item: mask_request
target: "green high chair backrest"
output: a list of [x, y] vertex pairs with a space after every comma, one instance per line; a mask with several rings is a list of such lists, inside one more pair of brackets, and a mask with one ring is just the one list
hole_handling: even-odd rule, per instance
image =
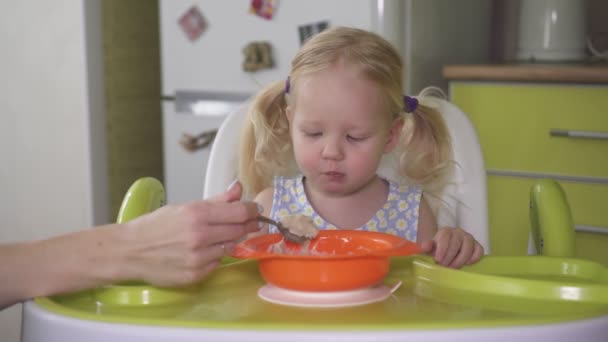
[[530, 207], [531, 235], [537, 254], [546, 256], [575, 257], [575, 239], [574, 226], [569, 204], [562, 188], [556, 180], [546, 179], [541, 179], [534, 183], [530, 191]]
[[137, 217], [153, 211], [165, 204], [165, 193], [163, 184], [157, 179], [150, 177], [145, 177], [135, 181], [128, 190], [123, 199], [117, 218], [117, 223], [125, 223]]

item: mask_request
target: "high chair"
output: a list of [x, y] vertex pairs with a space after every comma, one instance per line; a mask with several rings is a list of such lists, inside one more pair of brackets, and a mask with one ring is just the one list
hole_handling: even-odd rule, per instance
[[[347, 341], [393, 341], [397, 340], [452, 341], [574, 341], [605, 341], [608, 331], [608, 268], [598, 263], [561, 256], [573, 252], [564, 240], [572, 241], [573, 230], [567, 200], [558, 183], [551, 180], [539, 180], [531, 190], [530, 199], [534, 241], [540, 252], [551, 256], [486, 256], [476, 263], [458, 270], [438, 265], [428, 256], [392, 259], [389, 273], [378, 285], [343, 291], [283, 290], [273, 284], [264, 284], [261, 265], [284, 265], [278, 270], [285, 280], [294, 280], [286, 271], [295, 267], [307, 276], [288, 286], [301, 285], [305, 279], [315, 286], [326, 279], [313, 272], [331, 269], [343, 263], [337, 258], [303, 256], [301, 260], [294, 255], [251, 262], [233, 262], [218, 268], [203, 280], [190, 286], [158, 287], [139, 281], [122, 282], [67, 294], [35, 298], [24, 303], [22, 341], [31, 342], [76, 340], [125, 342], [135, 340], [192, 342], [204, 335], [212, 340], [249, 341], [307, 341], [331, 338]], [[164, 204], [164, 189], [160, 182], [152, 178], [141, 178], [131, 186], [123, 200], [117, 222], [125, 222], [154, 210]], [[338, 280], [352, 274], [370, 272], [369, 255], [346, 259], [355, 270], [333, 272]], [[447, 193], [457, 195], [460, 184], [466, 184], [460, 170], [453, 179], [459, 182]], [[473, 215], [469, 210], [455, 210], [458, 215]], [[361, 320], [361, 317], [379, 317], [374, 320]], [[221, 182], [230, 182], [231, 177], [222, 177]], [[302, 320], [303, 311], [311, 313]], [[457, 203], [471, 198], [462, 196]], [[307, 309], [294, 311], [293, 306]], [[330, 308], [339, 308], [340, 315]], [[217, 185], [216, 192], [224, 190]]]
[[[469, 119], [460, 109], [450, 102], [439, 99], [433, 99], [431, 105], [437, 106], [446, 121], [451, 137], [453, 146], [454, 170], [447, 185], [439, 196], [437, 217], [439, 226], [461, 227], [473, 235], [484, 248], [486, 254], [490, 253], [488, 221], [486, 178], [483, 158], [476, 131]], [[210, 152], [205, 180], [203, 197], [207, 198], [224, 191], [236, 179], [237, 171], [239, 142], [245, 117], [249, 102], [246, 103], [228, 116], [219, 128], [213, 145]], [[390, 158], [385, 158], [377, 172], [390, 179], [396, 179], [396, 174], [388, 165]]]

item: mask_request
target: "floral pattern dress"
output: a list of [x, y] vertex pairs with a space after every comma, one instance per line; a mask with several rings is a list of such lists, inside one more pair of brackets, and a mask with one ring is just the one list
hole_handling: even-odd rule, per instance
[[[403, 185], [393, 181], [385, 180], [389, 185], [389, 191], [386, 202], [365, 225], [357, 229], [363, 230], [393, 234], [412, 241], [416, 241], [420, 202], [422, 193], [421, 188], [417, 186]], [[292, 178], [287, 178], [279, 176], [274, 178], [274, 185], [273, 202], [270, 214], [271, 219], [280, 220], [285, 216], [299, 214], [311, 217], [318, 229], [337, 229], [334, 225], [328, 222], [316, 212], [310, 203], [304, 190], [303, 175]], [[270, 226], [270, 233], [277, 233], [276, 227]]]

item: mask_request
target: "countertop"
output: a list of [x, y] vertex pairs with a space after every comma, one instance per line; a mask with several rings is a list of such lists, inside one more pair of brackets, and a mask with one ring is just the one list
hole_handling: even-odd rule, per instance
[[495, 81], [549, 82], [566, 82], [589, 83], [608, 83], [608, 63], [597, 63], [593, 64], [521, 64], [453, 65], [448, 65], [443, 67], [443, 76], [449, 80], [472, 80]]

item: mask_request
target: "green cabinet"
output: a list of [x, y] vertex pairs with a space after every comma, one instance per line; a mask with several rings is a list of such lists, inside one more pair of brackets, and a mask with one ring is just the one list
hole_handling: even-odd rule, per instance
[[453, 80], [450, 84], [450, 97], [470, 118], [477, 129], [488, 174], [488, 184], [490, 239], [492, 253], [500, 255], [520, 255], [526, 253], [530, 226], [528, 205], [530, 187], [536, 178], [553, 178], [560, 182], [568, 198], [576, 228], [576, 256], [608, 264], [608, 138], [608, 85], [592, 85], [545, 83], [525, 83], [478, 81], [473, 82]]

